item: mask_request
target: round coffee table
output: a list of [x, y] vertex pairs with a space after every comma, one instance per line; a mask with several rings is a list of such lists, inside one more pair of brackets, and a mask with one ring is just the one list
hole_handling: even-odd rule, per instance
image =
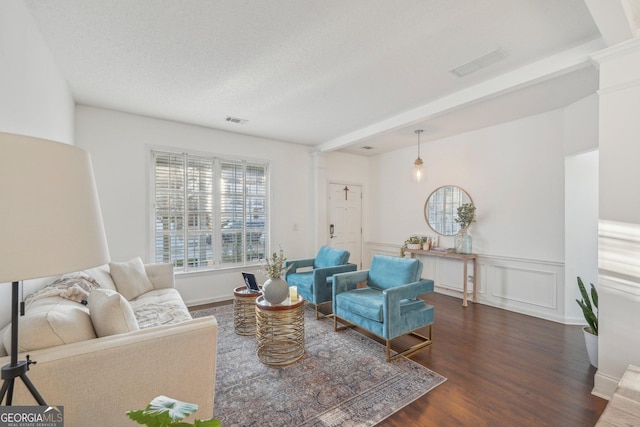
[[255, 306], [256, 298], [260, 296], [261, 292], [255, 292], [251, 291], [245, 286], [241, 286], [234, 289], [234, 332], [239, 335], [255, 335], [256, 331], [256, 313]]
[[264, 296], [259, 296], [255, 303], [257, 350], [258, 359], [265, 364], [282, 366], [291, 364], [303, 357], [305, 351], [304, 344], [304, 299], [299, 294], [297, 301], [291, 302], [288, 298], [283, 304], [271, 304], [264, 300]]

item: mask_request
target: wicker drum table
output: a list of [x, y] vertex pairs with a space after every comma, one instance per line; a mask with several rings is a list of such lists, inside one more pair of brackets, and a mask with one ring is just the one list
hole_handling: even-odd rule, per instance
[[288, 299], [282, 304], [271, 304], [265, 301], [263, 296], [258, 297], [255, 304], [256, 322], [257, 354], [260, 361], [265, 364], [282, 366], [291, 364], [299, 360], [305, 353], [304, 342], [305, 335], [304, 326], [304, 299], [298, 295], [297, 301], [293, 302]]
[[237, 335], [255, 335], [256, 331], [256, 312], [255, 308], [256, 298], [260, 296], [262, 293], [250, 291], [246, 286], [241, 286], [234, 289], [234, 330]]

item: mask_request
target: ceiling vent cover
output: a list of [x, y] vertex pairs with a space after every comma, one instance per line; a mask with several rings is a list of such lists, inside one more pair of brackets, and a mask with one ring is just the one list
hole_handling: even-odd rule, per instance
[[452, 70], [450, 72], [459, 77], [463, 77], [481, 69], [488, 66], [498, 62], [508, 56], [508, 53], [504, 50], [500, 48], [490, 52]]
[[224, 119], [228, 122], [238, 124], [244, 124], [248, 122], [248, 120], [230, 116], [228, 116]]

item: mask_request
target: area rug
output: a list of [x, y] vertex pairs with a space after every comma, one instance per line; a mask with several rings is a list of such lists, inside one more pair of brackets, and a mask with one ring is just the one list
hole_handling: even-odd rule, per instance
[[285, 367], [275, 367], [262, 364], [257, 358], [255, 336], [239, 336], [234, 332], [232, 304], [192, 312], [193, 317], [215, 315], [219, 325], [214, 410], [213, 416], [222, 421], [222, 426], [373, 426], [444, 382], [446, 378], [404, 357], [399, 358], [390, 363], [386, 363], [383, 345], [353, 330], [333, 332], [333, 319], [316, 320], [312, 307], [305, 308], [305, 356], [296, 363]]

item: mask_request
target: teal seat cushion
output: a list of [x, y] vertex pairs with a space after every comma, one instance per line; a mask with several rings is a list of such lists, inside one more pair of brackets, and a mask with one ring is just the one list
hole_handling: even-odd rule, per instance
[[294, 273], [287, 275], [287, 282], [289, 286], [297, 286], [299, 292], [302, 291], [302, 293], [313, 293], [313, 271], [307, 271], [309, 272]]
[[372, 261], [367, 284], [370, 287], [380, 289], [386, 289], [418, 281], [422, 272], [422, 265], [419, 260], [395, 257], [383, 256], [374, 256]]
[[314, 260], [313, 268], [320, 268], [336, 266], [347, 264], [350, 254], [347, 250], [333, 248], [323, 245], [320, 249]]
[[[383, 322], [383, 304], [385, 296], [380, 290], [368, 288], [360, 288], [338, 294], [336, 298], [336, 303], [343, 310], [348, 311], [362, 317], [378, 322]], [[402, 299], [400, 302], [400, 314], [403, 315], [410, 313], [411, 311], [420, 309], [426, 306], [422, 299]]]

